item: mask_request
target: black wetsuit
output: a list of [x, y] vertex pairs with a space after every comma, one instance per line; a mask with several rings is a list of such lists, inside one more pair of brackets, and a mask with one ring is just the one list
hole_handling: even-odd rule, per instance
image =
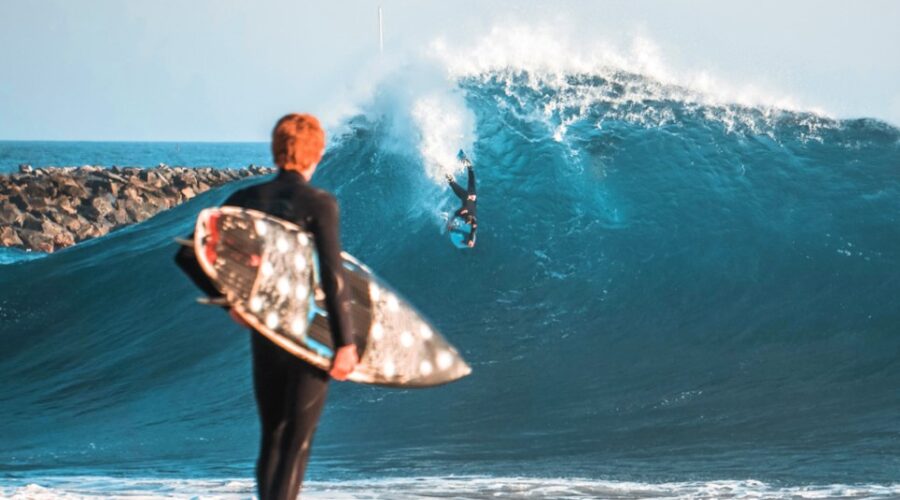
[[[274, 344], [261, 334], [254, 332], [251, 336], [254, 386], [261, 424], [262, 437], [257, 466], [257, 481], [260, 500], [281, 499], [294, 499], [298, 496], [304, 475], [314, 432], [325, 402], [329, 378], [328, 374], [300, 360]], [[313, 234], [317, 252], [322, 286], [326, 296], [326, 308], [336, 350], [353, 342], [347, 293], [343, 280], [337, 201], [332, 195], [309, 185], [297, 172], [281, 171], [273, 180], [237, 191], [223, 204], [259, 210], [294, 223]], [[193, 250], [183, 247], [176, 256], [176, 262], [204, 292], [212, 296], [220, 296], [196, 262]]]
[[467, 165], [467, 174], [468, 176], [467, 189], [464, 189], [450, 177], [448, 175], [448, 183], [454, 192], [460, 199], [463, 203], [462, 207], [455, 212], [450, 222], [455, 218], [459, 217], [470, 225], [470, 232], [466, 239], [466, 243], [474, 242], [477, 228], [477, 209], [476, 205], [477, 201], [474, 170], [471, 165]]

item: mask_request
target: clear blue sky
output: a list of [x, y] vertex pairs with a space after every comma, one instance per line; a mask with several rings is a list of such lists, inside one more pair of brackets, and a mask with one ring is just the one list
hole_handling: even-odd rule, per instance
[[275, 119], [291, 109], [325, 113], [338, 95], [367, 78], [362, 69], [377, 57], [377, 5], [385, 9], [386, 51], [394, 57], [418, 51], [440, 35], [451, 45], [469, 43], [496, 27], [511, 24], [558, 24], [574, 39], [623, 43], [637, 35], [654, 41], [666, 66], [686, 71], [708, 73], [725, 82], [756, 85], [841, 117], [876, 117], [900, 125], [900, 2], [892, 1], [673, 1], [492, 1], [356, 0], [324, 1], [139, 0], [1, 0], [0, 5], [0, 139], [91, 140], [199, 140], [220, 141], [265, 140]]

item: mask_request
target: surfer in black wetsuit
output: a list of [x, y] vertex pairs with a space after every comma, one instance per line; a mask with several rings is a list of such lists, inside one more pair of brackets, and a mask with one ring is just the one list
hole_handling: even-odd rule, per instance
[[462, 150], [460, 150], [457, 157], [466, 167], [468, 176], [467, 189], [463, 189], [448, 173], [446, 176], [447, 180], [454, 193], [459, 197], [463, 204], [453, 215], [448, 222], [448, 230], [452, 229], [454, 221], [457, 217], [461, 219], [470, 226], [470, 231], [465, 241], [468, 247], [474, 247], [477, 227], [477, 210], [476, 206], [477, 200], [474, 169], [471, 163]]
[[[261, 424], [262, 437], [256, 472], [260, 500], [297, 498], [303, 479], [313, 436], [326, 399], [329, 376], [342, 381], [353, 371], [358, 361], [357, 349], [354, 345], [347, 289], [344, 283], [338, 220], [338, 204], [332, 195], [308, 184], [324, 150], [324, 132], [313, 116], [292, 114], [282, 118], [273, 130], [272, 152], [280, 171], [273, 180], [239, 190], [226, 200], [225, 205], [256, 209], [296, 224], [314, 235], [327, 312], [336, 352], [330, 373], [326, 373], [295, 357], [255, 331], [251, 336], [254, 386]], [[203, 291], [213, 297], [220, 296], [197, 262], [192, 249], [183, 247], [176, 256], [177, 263]], [[243, 326], [247, 326], [237, 314], [232, 312], [232, 317]]]

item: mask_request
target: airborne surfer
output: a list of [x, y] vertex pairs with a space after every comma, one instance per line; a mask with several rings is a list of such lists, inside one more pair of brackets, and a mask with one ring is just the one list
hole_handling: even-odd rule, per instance
[[472, 164], [461, 149], [456, 158], [465, 165], [468, 177], [467, 188], [463, 189], [454, 179], [450, 174], [445, 175], [447, 180], [454, 193], [459, 197], [463, 205], [455, 212], [448, 222], [448, 230], [452, 230], [456, 218], [459, 218], [470, 227], [469, 233], [465, 240], [465, 244], [471, 248], [475, 246], [475, 238], [477, 227], [477, 212], [476, 207], [477, 199], [474, 170]]
[[[302, 484], [313, 436], [325, 402], [329, 377], [344, 381], [359, 361], [353, 339], [348, 297], [343, 275], [337, 201], [330, 193], [308, 184], [323, 154], [326, 137], [317, 119], [311, 115], [290, 114], [279, 120], [273, 131], [272, 152], [279, 171], [275, 179], [239, 190], [226, 200], [225, 205], [254, 209], [294, 223], [312, 234], [315, 242], [328, 319], [336, 351], [331, 370], [327, 373], [295, 357], [254, 330], [251, 336], [254, 387], [261, 425], [261, 443], [256, 472], [260, 500], [297, 498]], [[176, 257], [176, 262], [204, 292], [213, 297], [221, 296], [200, 267], [192, 249], [183, 247]], [[247, 326], [236, 312], [229, 312], [240, 325]]]

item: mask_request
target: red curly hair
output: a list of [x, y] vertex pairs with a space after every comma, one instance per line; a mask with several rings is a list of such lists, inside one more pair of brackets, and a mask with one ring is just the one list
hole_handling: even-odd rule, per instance
[[281, 118], [277, 123], [272, 134], [272, 152], [274, 161], [281, 169], [303, 172], [320, 162], [325, 146], [325, 134], [318, 120], [313, 115], [292, 113]]

